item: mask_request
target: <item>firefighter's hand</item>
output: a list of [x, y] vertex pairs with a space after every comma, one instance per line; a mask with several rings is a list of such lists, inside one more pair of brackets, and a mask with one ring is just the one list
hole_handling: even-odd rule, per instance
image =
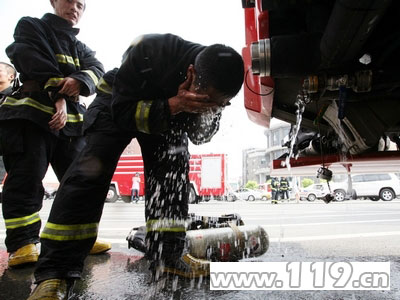
[[81, 88], [81, 82], [76, 79], [70, 77], [66, 77], [57, 84], [57, 86], [62, 86], [62, 87], [58, 92], [58, 93], [63, 94], [69, 96], [75, 97], [79, 96]]
[[[194, 92], [189, 91], [193, 81], [193, 77], [192, 72], [188, 70], [187, 75], [187, 79], [179, 86], [177, 95], [168, 99], [171, 114], [173, 115], [177, 114], [181, 112], [198, 113], [208, 112], [211, 109], [216, 108], [218, 105], [212, 102], [208, 102], [209, 100], [209, 96], [205, 94], [201, 94]], [[193, 69], [193, 66], [188, 67]]]
[[67, 115], [66, 100], [62, 98], [61, 98], [55, 102], [55, 106], [56, 110], [55, 114], [52, 117], [51, 121], [48, 123], [50, 128], [54, 130], [59, 130], [63, 128], [66, 124], [67, 119]]

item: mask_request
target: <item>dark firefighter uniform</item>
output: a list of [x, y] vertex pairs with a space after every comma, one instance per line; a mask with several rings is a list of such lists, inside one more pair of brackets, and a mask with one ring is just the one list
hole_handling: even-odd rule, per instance
[[[38, 242], [41, 221], [38, 213], [42, 205], [43, 191], [42, 182], [50, 162], [55, 173], [60, 181], [73, 159], [84, 145], [82, 134], [83, 114], [86, 108], [74, 99], [58, 93], [60, 89], [57, 84], [66, 77], [72, 77], [81, 83], [81, 95], [88, 96], [94, 93], [96, 85], [104, 72], [102, 64], [95, 58], [95, 53], [76, 38], [79, 29], [74, 28], [64, 19], [49, 13], [40, 18], [22, 17], [15, 28], [14, 41], [5, 51], [20, 74], [20, 79], [23, 85], [19, 92], [6, 98], [0, 108], [1, 149], [8, 175], [3, 188], [3, 214], [7, 231], [6, 244], [8, 251], [12, 252], [25, 245]], [[55, 111], [54, 103], [61, 98], [67, 99], [67, 124], [61, 131], [52, 131], [48, 124]]]
[[[192, 43], [170, 34], [162, 35], [146, 35], [132, 44], [127, 51], [121, 68], [107, 72], [98, 84], [97, 96], [88, 109], [85, 115], [84, 125], [86, 145], [65, 175], [54, 203], [47, 223], [41, 235], [41, 253], [35, 274], [36, 282], [54, 278], [80, 278], [85, 258], [97, 237], [97, 231], [109, 185], [121, 153], [133, 138], [137, 138], [141, 148], [144, 163], [145, 181], [145, 213], [148, 231], [147, 238], [148, 244], [147, 257], [151, 259], [167, 258], [174, 260], [180, 256], [184, 247], [185, 233], [185, 222], [188, 215], [189, 162], [188, 143], [188, 135], [193, 143], [199, 144], [209, 141], [219, 128], [220, 113], [213, 115], [211, 123], [201, 124], [201, 115], [180, 113], [174, 117], [170, 115], [167, 99], [176, 95], [180, 84], [184, 82], [187, 69], [204, 46]], [[112, 99], [114, 107], [114, 121], [112, 117]]]
[[284, 177], [280, 179], [280, 190], [282, 197], [282, 199], [289, 199], [289, 195], [288, 192], [289, 188], [289, 184], [288, 180]]
[[272, 190], [271, 201], [273, 203], [277, 203], [277, 201], [279, 197], [279, 181], [278, 179], [274, 177], [271, 181], [271, 192]]

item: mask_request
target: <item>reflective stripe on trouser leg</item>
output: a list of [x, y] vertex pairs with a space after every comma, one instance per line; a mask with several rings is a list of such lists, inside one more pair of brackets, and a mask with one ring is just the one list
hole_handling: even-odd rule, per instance
[[85, 224], [63, 225], [59, 224], [55, 224], [48, 222], [40, 236], [42, 240], [44, 238], [57, 241], [67, 241], [82, 240], [97, 237], [98, 227], [98, 223]]
[[42, 182], [45, 175], [54, 149], [57, 142], [57, 137], [45, 131], [33, 122], [22, 120], [5, 121], [2, 125], [1, 146], [4, 152], [3, 159], [6, 170], [8, 174], [4, 183], [2, 195], [2, 204], [3, 216], [7, 227], [5, 243], [7, 247], [7, 252], [13, 252], [22, 247], [28, 244], [39, 242], [39, 234], [41, 223], [38, 213], [42, 206], [44, 190]]
[[[122, 137], [116, 132], [115, 134], [91, 133], [87, 136], [86, 145], [67, 171], [61, 183], [45, 228], [41, 236], [41, 252], [35, 273], [36, 282], [52, 278], [80, 278], [85, 260], [96, 239], [98, 227], [109, 185], [119, 158], [122, 152], [129, 143], [132, 138]], [[105, 128], [99, 125], [95, 128]]]
[[148, 248], [148, 254], [149, 259], [154, 260], [164, 259], [167, 258], [173, 260], [177, 259], [181, 254], [182, 250], [184, 249], [184, 245], [187, 225], [184, 220], [179, 220], [163, 218], [164, 219], [154, 219], [146, 221], [147, 233], [146, 237]]

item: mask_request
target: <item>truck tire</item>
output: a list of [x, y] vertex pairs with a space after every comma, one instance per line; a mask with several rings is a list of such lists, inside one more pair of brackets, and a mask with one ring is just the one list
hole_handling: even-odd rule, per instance
[[110, 186], [107, 195], [105, 202], [108, 202], [113, 203], [117, 201], [118, 197], [116, 190], [117, 189], [113, 186]]
[[194, 204], [199, 202], [198, 199], [198, 195], [197, 197], [196, 192], [193, 186], [190, 186], [189, 195], [189, 204]]
[[384, 201], [392, 201], [395, 197], [395, 195], [392, 189], [388, 188], [384, 188], [380, 191], [379, 195], [380, 199], [382, 199]]

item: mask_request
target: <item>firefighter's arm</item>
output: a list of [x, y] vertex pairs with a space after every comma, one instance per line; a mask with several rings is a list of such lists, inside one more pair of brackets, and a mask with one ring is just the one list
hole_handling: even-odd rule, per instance
[[57, 57], [49, 44], [46, 33], [41, 26], [38, 26], [34, 19], [29, 17], [25, 17], [20, 19], [16, 27], [14, 34], [15, 41], [5, 50], [7, 54], [21, 75], [21, 79], [24, 81], [29, 80], [35, 80], [51, 94], [53, 101], [63, 97], [56, 94], [59, 89], [56, 84], [65, 77], [58, 67]]
[[84, 96], [92, 95], [95, 91], [100, 78], [104, 75], [104, 68], [101, 62], [96, 59], [95, 54], [97, 54], [84, 44], [79, 41], [77, 45], [78, 49], [79, 62], [81, 70], [77, 71], [68, 76], [80, 82], [80, 94]]
[[117, 126], [124, 130], [141, 132], [149, 134], [156, 134], [164, 132], [170, 128], [170, 119], [171, 115], [169, 110], [168, 99], [155, 99], [148, 94], [160, 80], [161, 74], [159, 65], [160, 61], [159, 57], [158, 50], [153, 47], [147, 47], [140, 41], [128, 49], [125, 54], [124, 60], [115, 77], [112, 93], [112, 103], [111, 108], [114, 121]]

